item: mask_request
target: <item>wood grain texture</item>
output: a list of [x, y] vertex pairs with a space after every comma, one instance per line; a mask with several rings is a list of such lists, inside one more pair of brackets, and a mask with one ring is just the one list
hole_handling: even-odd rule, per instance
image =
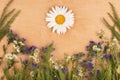
[[[110, 7], [108, 3], [108, 2], [112, 2], [115, 6], [116, 7], [118, 12], [120, 13], [120, 9], [119, 11], [120, 5], [120, 0], [14, 0], [14, 1], [11, 6], [10, 9], [15, 8], [19, 10], [19, 9], [21, 10], [21, 14], [20, 14], [12, 25], [12, 27], [11, 27], [15, 33], [17, 33], [20, 37], [24, 37], [27, 39], [26, 43], [30, 45], [36, 45], [37, 47], [41, 47], [49, 44], [53, 41], [54, 42], [54, 46], [56, 49], [56, 50], [53, 55], [55, 56], [55, 58], [59, 59], [63, 58], [64, 53], [71, 54], [76, 53], [80, 51], [85, 51], [85, 47], [91, 39], [92, 40], [98, 40], [95, 33], [101, 29], [105, 30], [107, 35], [110, 36], [110, 32], [109, 31], [104, 25], [102, 21], [102, 19], [103, 17], [108, 18], [108, 15], [107, 17], [106, 12], [110, 12]], [[45, 21], [46, 15], [46, 14], [51, 8], [52, 7], [57, 5], [60, 5], [65, 6], [72, 10], [75, 15], [75, 22], [74, 26], [63, 35], [59, 35], [55, 33], [51, 32], [53, 31], [47, 27], [47, 22]], [[0, 13], [5, 5], [9, 0], [0, 0]], [[0, 56], [3, 53], [1, 47], [6, 41], [6, 38], [4, 38], [0, 44]]]

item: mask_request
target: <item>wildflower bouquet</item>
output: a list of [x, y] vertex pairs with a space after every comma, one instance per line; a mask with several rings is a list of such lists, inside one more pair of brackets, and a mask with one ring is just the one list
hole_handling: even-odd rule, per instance
[[[3, 49], [5, 53], [6, 62], [7, 64], [5, 68], [4, 66], [4, 74], [5, 74], [2, 78], [2, 79], [6, 78], [8, 80], [28, 80], [26, 79], [33, 80], [119, 80], [120, 78], [120, 57], [119, 50], [120, 50], [118, 46], [119, 44], [116, 38], [112, 39], [107, 39], [104, 34], [104, 32], [102, 29], [97, 35], [99, 36], [100, 40], [99, 42], [91, 41], [90, 42], [88, 46], [86, 46], [87, 53], [80, 52], [69, 56], [66, 54], [64, 59], [62, 60], [56, 60], [53, 58], [53, 54], [50, 54], [56, 49], [52, 47], [53, 45], [53, 43], [45, 47], [43, 47], [40, 49], [34, 46], [30, 46], [30, 47], [25, 44], [25, 39], [23, 38], [19, 38], [18, 35], [17, 35], [11, 31], [9, 31], [8, 36], [7, 34], [8, 40], [8, 45], [12, 44], [13, 48], [13, 52], [7, 53], [8, 46], [3, 45]], [[19, 54], [30, 56], [28, 58], [24, 59], [20, 58]], [[19, 62], [21, 67], [19, 68], [18, 68], [14, 65], [18, 63]]]

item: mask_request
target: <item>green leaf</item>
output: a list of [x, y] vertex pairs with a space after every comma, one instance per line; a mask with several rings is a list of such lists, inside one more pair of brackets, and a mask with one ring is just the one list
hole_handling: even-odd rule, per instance
[[0, 29], [0, 42], [2, 38], [6, 35], [9, 30], [10, 26], [13, 22], [20, 12], [21, 11], [19, 11], [15, 13], [5, 25], [2, 29], [1, 31]]
[[[108, 15], [114, 24], [112, 27], [109, 23], [108, 23], [106, 19], [103, 18], [104, 23], [110, 30], [114, 37], [115, 36], [118, 40], [119, 42], [120, 40], [120, 19], [116, 11], [114, 5], [113, 7], [112, 3], [109, 3], [111, 7], [113, 13], [113, 17], [109, 12]], [[114, 29], [117, 28], [118, 30], [118, 31]]]
[[4, 44], [3, 47], [4, 54], [6, 54], [6, 46]]
[[114, 6], [110, 3], [109, 3], [111, 7], [113, 14], [113, 18], [109, 12], [108, 14], [109, 16], [114, 23], [120, 32], [120, 19], [116, 11]]
[[116, 12], [115, 8], [112, 3], [109, 2], [109, 6], [110, 5], [113, 12], [113, 14], [115, 18], [115, 19], [119, 20], [119, 17], [117, 13]]
[[1, 19], [0, 24], [0, 30], [2, 27], [4, 23], [5, 25], [5, 23], [9, 16], [11, 16], [11, 14], [16, 10], [14, 9], [12, 10], [7, 14], [2, 18], [4, 19]]
[[1, 16], [0, 21], [0, 23], [5, 14], [8, 8], [11, 4], [13, 1], [14, 0], [10, 0], [7, 4], [3, 10], [3, 12]]

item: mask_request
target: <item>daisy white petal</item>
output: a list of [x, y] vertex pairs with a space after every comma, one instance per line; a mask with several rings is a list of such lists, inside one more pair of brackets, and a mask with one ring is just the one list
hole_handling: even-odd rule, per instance
[[52, 31], [57, 33], [59, 34], [63, 34], [68, 30], [66, 29], [70, 29], [73, 25], [74, 23], [74, 13], [73, 15], [72, 10], [67, 10], [69, 9], [64, 6], [56, 6], [51, 8], [53, 9], [48, 12], [50, 13], [47, 13], [46, 21], [49, 23], [47, 25], [48, 27], [54, 29]]

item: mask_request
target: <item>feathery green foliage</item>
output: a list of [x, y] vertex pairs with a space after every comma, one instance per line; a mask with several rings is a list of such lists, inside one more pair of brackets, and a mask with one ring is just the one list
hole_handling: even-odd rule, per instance
[[11, 25], [14, 21], [16, 17], [17, 17], [20, 12], [20, 11], [15, 12], [15, 9], [10, 10], [12, 11], [7, 12], [7, 11], [9, 7], [13, 1], [14, 0], [10, 0], [3, 10], [2, 14], [0, 18], [0, 42], [2, 39], [7, 33]]
[[118, 40], [119, 42], [120, 40], [120, 19], [115, 9], [115, 8], [112, 3], [109, 3], [111, 7], [113, 14], [112, 16], [109, 12], [108, 15], [114, 24], [112, 25], [111, 26], [109, 22], [108, 24], [108, 22], [104, 17], [103, 19], [105, 24], [110, 30], [114, 37], [115, 36]]

